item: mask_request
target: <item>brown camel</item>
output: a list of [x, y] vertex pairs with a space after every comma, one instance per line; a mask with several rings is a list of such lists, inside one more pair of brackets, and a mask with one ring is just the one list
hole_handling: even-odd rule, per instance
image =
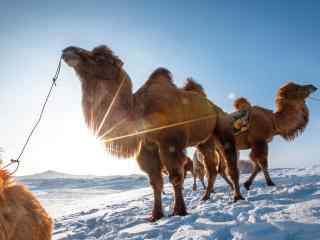
[[[248, 129], [236, 135], [236, 145], [238, 150], [242, 150], [251, 149], [250, 157], [253, 163], [252, 174], [244, 184], [245, 188], [249, 190], [252, 183], [257, 174], [262, 170], [266, 180], [267, 185], [272, 186], [276, 185], [272, 181], [268, 172], [268, 143], [271, 142], [274, 136], [279, 135], [289, 141], [300, 135], [304, 130], [307, 125], [309, 118], [309, 112], [304, 100], [310, 95], [318, 89], [312, 85], [299, 85], [291, 82], [279, 88], [276, 98], [276, 112], [257, 106], [252, 106], [246, 98], [240, 98], [234, 101], [234, 107], [239, 111], [247, 112], [249, 117], [248, 120]], [[223, 161], [221, 162], [222, 169], [216, 172], [223, 176], [224, 172]], [[229, 179], [227, 178], [223, 177], [231, 187]]]
[[32, 194], [29, 190], [21, 184], [16, 184], [4, 170], [0, 170], [0, 240], [50, 240], [52, 235], [52, 230], [53, 224], [51, 219], [40, 203]]
[[274, 136], [279, 135], [288, 141], [293, 140], [303, 132], [308, 123], [309, 117], [309, 111], [305, 102], [306, 98], [318, 89], [312, 85], [301, 85], [291, 82], [281, 87], [277, 92], [276, 101], [276, 108], [275, 113], [274, 111], [257, 106], [252, 106], [246, 98], [238, 98], [234, 103], [235, 108], [240, 111], [248, 111], [249, 115], [249, 126], [248, 130], [241, 133], [236, 136], [236, 145], [239, 150], [251, 149], [250, 157], [254, 165], [253, 170], [251, 175], [244, 184], [245, 188], [249, 190], [252, 183], [257, 174], [262, 171], [265, 177], [267, 185], [271, 186], [275, 185], [270, 178], [268, 171], [268, 143], [271, 142]]
[[[213, 182], [213, 187], [215, 182], [216, 177], [218, 174], [227, 182], [231, 189], [232, 191], [233, 189], [233, 185], [230, 179], [228, 171], [227, 163], [225, 159], [218, 149], [219, 149], [216, 145], [216, 151], [212, 152], [215, 156], [215, 168]], [[194, 181], [192, 189], [194, 191], [198, 190], [197, 189], [196, 179], [198, 178], [201, 182], [205, 189], [204, 178], [207, 174], [208, 170], [207, 170], [205, 165], [203, 164], [205, 159], [203, 155], [200, 151], [196, 150], [193, 157], [194, 169], [193, 178], [194, 176]], [[214, 192], [214, 186], [211, 191]], [[239, 165], [239, 160], [238, 163]]]
[[[88, 126], [98, 138], [106, 143], [106, 148], [111, 154], [123, 158], [127, 158], [135, 156], [141, 169], [148, 174], [150, 183], [154, 193], [154, 205], [150, 221], [156, 221], [163, 216], [161, 195], [163, 187], [162, 172], [164, 168], [169, 174], [169, 178], [174, 188], [174, 202], [173, 215], [186, 215], [187, 213], [182, 192], [184, 179], [184, 166], [186, 162], [185, 148], [189, 146], [196, 146], [205, 156], [206, 165], [210, 168], [214, 159], [211, 153], [216, 138], [224, 146], [229, 172], [234, 185], [234, 201], [242, 199], [238, 183], [239, 179], [237, 167], [237, 152], [235, 146], [235, 141], [227, 114], [201, 94], [196, 91], [192, 91], [195, 83], [190, 81], [184, 89], [177, 88], [172, 80], [171, 73], [162, 67], [154, 71], [146, 82], [138, 91], [133, 94], [132, 89], [132, 83], [130, 78], [123, 68], [123, 62], [106, 46], [99, 46], [90, 51], [75, 47], [69, 47], [63, 50], [63, 58], [66, 63], [73, 68], [80, 78], [82, 89], [82, 102], [85, 120]], [[209, 198], [212, 185], [210, 181], [203, 199]]]
[[193, 184], [192, 190], [195, 191], [197, 190], [197, 184], [196, 182], [197, 178], [200, 180], [204, 190], [206, 187], [204, 181], [204, 177], [206, 176], [206, 172], [204, 164], [204, 158], [202, 154], [198, 151], [195, 151], [194, 155], [193, 156], [193, 181], [194, 179]]

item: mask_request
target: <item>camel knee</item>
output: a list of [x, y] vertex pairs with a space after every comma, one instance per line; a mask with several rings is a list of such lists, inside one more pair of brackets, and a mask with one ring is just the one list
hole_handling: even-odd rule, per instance
[[178, 186], [182, 186], [184, 181], [184, 178], [183, 171], [182, 171], [178, 169], [172, 169], [174, 170], [169, 170], [169, 180], [171, 184], [175, 187]]
[[163, 180], [161, 176], [149, 176], [149, 183], [154, 190], [162, 192], [163, 186]]

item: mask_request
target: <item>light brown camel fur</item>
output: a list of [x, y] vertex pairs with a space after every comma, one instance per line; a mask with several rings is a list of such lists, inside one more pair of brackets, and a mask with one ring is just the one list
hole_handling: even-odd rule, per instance
[[[150, 221], [156, 221], [163, 216], [161, 195], [163, 187], [162, 171], [165, 169], [169, 174], [169, 178], [174, 190], [174, 200], [173, 215], [187, 215], [183, 196], [184, 168], [186, 161], [185, 149], [190, 146], [196, 146], [205, 156], [206, 165], [210, 168], [214, 160], [211, 152], [214, 147], [215, 138], [223, 145], [228, 163], [228, 167], [234, 187], [234, 201], [242, 199], [238, 183], [239, 179], [237, 167], [237, 152], [235, 146], [235, 140], [226, 114], [217, 106], [212, 103], [204, 96], [196, 91], [192, 91], [194, 82], [189, 82], [184, 89], [178, 88], [173, 82], [171, 74], [167, 69], [161, 68], [154, 71], [142, 87], [133, 94], [132, 89], [132, 83], [130, 78], [123, 68], [123, 62], [106, 46], [99, 46], [90, 51], [75, 47], [69, 47], [63, 50], [63, 60], [74, 69], [80, 79], [82, 90], [82, 103], [85, 120], [88, 126], [98, 138], [104, 142], [108, 151], [113, 155], [123, 158], [135, 157], [141, 169], [147, 173], [154, 195], [154, 205]], [[212, 185], [210, 181], [203, 199], [209, 199]]]
[[51, 240], [53, 224], [51, 219], [40, 203], [26, 187], [21, 184], [15, 183], [4, 170], [0, 170], [0, 240]]
[[199, 179], [203, 187], [203, 189], [206, 189], [206, 186], [204, 182], [204, 179], [206, 175], [206, 172], [204, 164], [203, 156], [199, 151], [195, 151], [193, 157], [193, 184], [192, 189], [193, 191], [197, 191], [197, 182], [196, 184], [197, 179]]
[[318, 89], [312, 85], [301, 85], [291, 82], [281, 87], [278, 91], [276, 97], [276, 109], [274, 111], [257, 106], [252, 106], [246, 98], [240, 98], [235, 101], [234, 105], [237, 110], [249, 110], [249, 130], [244, 132], [236, 136], [236, 145], [239, 150], [251, 149], [250, 157], [254, 166], [251, 176], [245, 181], [244, 185], [247, 190], [249, 190], [252, 183], [257, 174], [261, 171], [263, 172], [267, 185], [271, 186], [275, 185], [271, 179], [268, 170], [268, 143], [271, 142], [274, 136], [279, 135], [288, 141], [293, 140], [303, 132], [308, 123], [309, 117], [309, 111], [305, 102], [306, 98]]
[[[253, 166], [251, 175], [244, 184], [245, 188], [249, 190], [252, 183], [257, 174], [261, 171], [264, 173], [267, 185], [271, 186], [275, 186], [268, 172], [268, 143], [271, 142], [274, 136], [279, 135], [288, 141], [293, 140], [302, 133], [307, 125], [309, 118], [309, 111], [306, 105], [305, 100], [309, 95], [318, 89], [312, 85], [299, 85], [291, 82], [279, 88], [276, 98], [276, 108], [275, 113], [274, 111], [257, 106], [252, 106], [246, 98], [240, 98], [234, 101], [234, 108], [239, 111], [249, 111], [249, 130], [236, 135], [236, 145], [238, 150], [242, 150], [251, 149], [250, 157], [252, 161]], [[219, 162], [218, 160], [217, 167], [221, 169], [216, 173], [220, 173], [231, 187], [229, 179], [224, 177], [224, 161], [220, 162], [222, 166], [218, 167]]]

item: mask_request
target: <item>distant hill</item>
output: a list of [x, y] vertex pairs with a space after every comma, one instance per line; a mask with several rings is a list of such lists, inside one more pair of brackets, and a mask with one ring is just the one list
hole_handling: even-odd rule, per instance
[[114, 175], [106, 176], [86, 175], [77, 175], [69, 174], [51, 170], [49, 170], [44, 172], [35, 174], [22, 176], [18, 176], [17, 179], [22, 180], [41, 180], [62, 179], [68, 179], [73, 180], [82, 179], [94, 179], [115, 180], [127, 180], [129, 179], [134, 180], [145, 179], [146, 177], [147, 176], [137, 174], [125, 175]]
[[23, 176], [19, 176], [18, 179], [69, 179], [90, 178], [94, 178], [97, 176], [91, 175], [76, 175], [68, 174], [50, 170], [44, 172], [30, 175]]
[[240, 173], [245, 174], [251, 173], [253, 169], [253, 167], [252, 163], [248, 160], [239, 160], [238, 165], [238, 166]]

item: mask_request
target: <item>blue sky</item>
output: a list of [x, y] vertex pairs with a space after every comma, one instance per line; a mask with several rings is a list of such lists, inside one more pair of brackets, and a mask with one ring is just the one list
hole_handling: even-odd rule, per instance
[[[40, 110], [40, 106], [50, 85], [50, 80], [54, 73], [61, 50], [67, 46], [74, 45], [89, 49], [100, 44], [107, 44], [121, 57], [125, 64], [125, 68], [133, 80], [135, 89], [141, 86], [155, 68], [163, 66], [171, 70], [178, 85], [182, 85], [187, 77], [192, 76], [203, 85], [210, 99], [227, 111], [232, 111], [232, 100], [228, 96], [246, 96], [252, 103], [273, 109], [276, 90], [289, 80], [312, 83], [320, 85], [320, 29], [320, 3], [316, 1], [127, 1], [7, 1], [2, 4], [0, 11], [0, 50], [1, 54], [0, 107], [2, 113], [0, 128], [0, 145], [5, 148], [7, 157], [16, 155]], [[74, 173], [112, 174], [138, 172], [134, 161], [115, 160], [103, 153], [89, 154], [97, 149], [93, 145], [86, 150], [88, 142], [84, 139], [87, 133], [83, 121], [80, 105], [80, 83], [71, 69], [63, 65], [58, 85], [48, 106], [46, 115], [24, 156], [20, 174], [26, 174], [51, 169]], [[320, 163], [319, 133], [320, 129], [320, 103], [308, 100], [311, 116], [310, 124], [303, 135], [295, 141], [288, 143], [277, 137], [270, 147], [270, 167], [301, 167]], [[248, 153], [244, 152], [241, 157], [246, 158]]]

